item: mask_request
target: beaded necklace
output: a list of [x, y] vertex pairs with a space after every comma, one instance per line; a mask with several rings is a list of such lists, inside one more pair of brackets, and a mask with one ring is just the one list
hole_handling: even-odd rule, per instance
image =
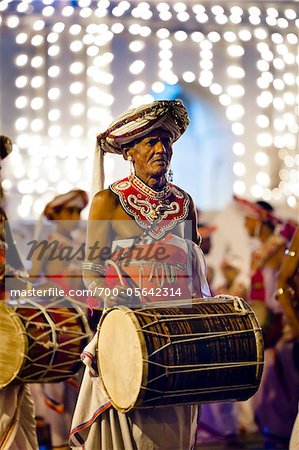
[[110, 187], [111, 191], [117, 195], [124, 210], [128, 214], [133, 217], [140, 226], [147, 231], [149, 235], [155, 239], [159, 239], [176, 226], [180, 222], [184, 221], [188, 216], [190, 201], [189, 196], [183, 190], [168, 182], [163, 189], [159, 191], [154, 190], [148, 186], [141, 180], [135, 176], [131, 176], [113, 183]]

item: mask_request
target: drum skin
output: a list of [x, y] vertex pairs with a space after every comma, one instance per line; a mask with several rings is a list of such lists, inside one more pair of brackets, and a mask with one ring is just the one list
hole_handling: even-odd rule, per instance
[[4, 388], [12, 382], [17, 376], [23, 365], [24, 359], [24, 355], [27, 349], [27, 341], [25, 337], [25, 330], [20, 319], [12, 308], [8, 308], [3, 302], [0, 302], [0, 343], [1, 341], [0, 350], [0, 389]]
[[[4, 360], [3, 353], [7, 353], [6, 359], [9, 360], [10, 350], [14, 344], [14, 351], [18, 356], [17, 361], [11, 369], [12, 374], [8, 382], [0, 374], [0, 388], [11, 382], [41, 383], [62, 381], [74, 375], [82, 367], [80, 355], [87, 344], [91, 335], [87, 320], [82, 311], [69, 300], [63, 299], [49, 301], [44, 303], [38, 303], [27, 299], [25, 306], [12, 308], [6, 307], [6, 317], [9, 322], [14, 321], [14, 333], [10, 326], [10, 336], [7, 330], [1, 330], [1, 337], [5, 337], [7, 342], [1, 355]], [[15, 344], [14, 334], [16, 334], [20, 343]]]
[[248, 304], [238, 297], [219, 296], [205, 299], [190, 300], [187, 304], [157, 307], [156, 304], [151, 307], [135, 310], [120, 306], [109, 310], [103, 315], [100, 325], [98, 340], [98, 364], [101, 377], [106, 391], [116, 409], [123, 412], [129, 411], [133, 408], [140, 408], [223, 401], [246, 400], [258, 390], [263, 368], [263, 344], [262, 333], [254, 313]]

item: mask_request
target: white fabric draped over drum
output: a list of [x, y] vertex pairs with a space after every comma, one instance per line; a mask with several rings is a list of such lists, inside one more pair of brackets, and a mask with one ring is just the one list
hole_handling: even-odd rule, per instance
[[94, 366], [98, 336], [98, 332], [83, 353], [83, 361], [87, 366], [82, 383], [74, 415], [70, 441], [70, 447], [81, 448], [84, 443], [86, 450], [190, 450], [195, 443], [195, 439], [198, 416], [198, 406], [175, 406], [146, 410], [136, 410], [126, 414], [117, 411], [113, 408], [105, 392]]

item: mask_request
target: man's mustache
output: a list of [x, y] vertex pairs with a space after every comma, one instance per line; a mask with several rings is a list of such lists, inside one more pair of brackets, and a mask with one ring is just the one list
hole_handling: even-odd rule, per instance
[[148, 160], [154, 162], [158, 161], [162, 161], [166, 163], [170, 162], [168, 160], [168, 159], [162, 156], [158, 156], [154, 155]]

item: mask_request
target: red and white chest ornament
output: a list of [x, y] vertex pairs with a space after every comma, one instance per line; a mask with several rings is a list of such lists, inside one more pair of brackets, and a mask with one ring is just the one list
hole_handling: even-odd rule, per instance
[[173, 184], [169, 183], [160, 191], [153, 190], [135, 176], [125, 178], [114, 183], [110, 187], [111, 191], [115, 193], [119, 198], [121, 204], [125, 212], [134, 218], [139, 225], [146, 230], [149, 235], [155, 239], [160, 239], [169, 231], [175, 227], [179, 223], [183, 221], [187, 218], [189, 210], [190, 200], [189, 196], [182, 190]]

